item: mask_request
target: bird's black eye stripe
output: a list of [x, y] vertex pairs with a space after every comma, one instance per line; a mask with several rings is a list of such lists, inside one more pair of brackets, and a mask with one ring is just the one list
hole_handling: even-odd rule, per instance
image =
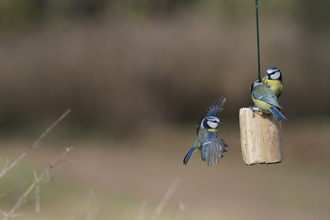
[[278, 73], [280, 71], [276, 71], [269, 73], [269, 75], [272, 75]]

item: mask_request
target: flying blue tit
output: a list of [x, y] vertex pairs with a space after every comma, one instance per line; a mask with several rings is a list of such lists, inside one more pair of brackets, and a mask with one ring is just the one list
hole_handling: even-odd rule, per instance
[[219, 158], [223, 157], [223, 153], [227, 152], [226, 147], [229, 146], [223, 142], [225, 141], [218, 137], [217, 134], [218, 126], [223, 123], [216, 117], [219, 112], [222, 111], [224, 105], [227, 99], [222, 97], [214, 103], [208, 108], [203, 117], [197, 126], [197, 138], [195, 142], [184, 158], [182, 162], [186, 165], [196, 150], [199, 149], [201, 152], [201, 157], [203, 161], [205, 161], [208, 166], [213, 166], [214, 164], [219, 162]]
[[264, 112], [269, 112], [273, 114], [277, 121], [287, 120], [286, 117], [277, 109], [281, 109], [281, 107], [278, 102], [277, 98], [273, 91], [271, 89], [261, 82], [257, 81], [256, 81], [251, 85], [250, 89], [251, 91], [251, 96], [253, 101], [258, 108]]
[[265, 85], [266, 85], [273, 91], [277, 98], [281, 95], [283, 87], [282, 80], [282, 75], [281, 70], [275, 67], [272, 67], [268, 69], [266, 75], [262, 80]]

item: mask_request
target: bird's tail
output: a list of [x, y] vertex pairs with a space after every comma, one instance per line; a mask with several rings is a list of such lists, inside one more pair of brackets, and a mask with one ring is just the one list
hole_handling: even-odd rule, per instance
[[197, 148], [193, 146], [188, 152], [184, 158], [183, 161], [183, 162], [186, 166], [188, 162], [194, 153], [197, 149]]
[[277, 121], [287, 120], [287, 119], [276, 107], [272, 106], [269, 110], [272, 112], [275, 117]]

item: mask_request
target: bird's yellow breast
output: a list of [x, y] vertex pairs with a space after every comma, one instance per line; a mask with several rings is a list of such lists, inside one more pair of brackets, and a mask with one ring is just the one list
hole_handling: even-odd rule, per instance
[[263, 111], [268, 111], [271, 106], [271, 105], [266, 102], [256, 99], [253, 98], [253, 95], [252, 98], [256, 106]]
[[265, 79], [264, 82], [264, 84], [270, 87], [270, 88], [274, 93], [278, 98], [281, 94], [283, 87], [283, 85], [280, 80], [269, 80]]

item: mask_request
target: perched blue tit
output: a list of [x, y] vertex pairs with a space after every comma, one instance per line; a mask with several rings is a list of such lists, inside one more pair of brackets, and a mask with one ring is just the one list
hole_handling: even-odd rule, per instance
[[257, 81], [252, 84], [250, 88], [251, 92], [251, 96], [253, 101], [258, 108], [264, 112], [268, 113], [272, 113], [275, 117], [277, 121], [287, 120], [286, 117], [278, 110], [282, 108], [279, 104], [276, 96], [272, 90], [264, 84], [261, 82]]
[[223, 157], [223, 153], [227, 152], [226, 148], [228, 145], [224, 143], [224, 140], [220, 139], [217, 135], [218, 126], [223, 123], [216, 117], [219, 112], [222, 111], [224, 105], [226, 101], [226, 98], [221, 98], [214, 103], [208, 108], [200, 122], [197, 126], [197, 138], [195, 142], [189, 151], [183, 159], [183, 163], [186, 165], [196, 150], [199, 149], [201, 152], [201, 157], [203, 161], [205, 161], [208, 166], [213, 166], [214, 164], [219, 162], [219, 158]]
[[281, 70], [275, 67], [270, 67], [272, 68], [267, 69], [266, 75], [262, 80], [265, 85], [266, 85], [273, 91], [277, 98], [281, 95], [283, 87], [282, 80], [282, 75]]

